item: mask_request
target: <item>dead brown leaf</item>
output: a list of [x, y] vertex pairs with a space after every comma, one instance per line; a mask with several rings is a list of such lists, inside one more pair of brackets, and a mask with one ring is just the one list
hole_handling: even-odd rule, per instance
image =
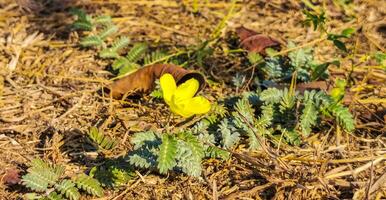
[[125, 95], [133, 94], [138, 92], [141, 93], [145, 93], [151, 91], [154, 87], [156, 80], [160, 78], [163, 74], [168, 73], [172, 75], [176, 81], [177, 85], [178, 85], [192, 78], [194, 78], [199, 81], [200, 86], [198, 91], [202, 90], [205, 85], [205, 79], [203, 75], [197, 72], [190, 71], [179, 66], [171, 64], [156, 64], [139, 69], [133, 73], [125, 77], [114, 82], [109, 88], [110, 91], [113, 98], [120, 98]]
[[4, 184], [10, 185], [14, 185], [20, 183], [21, 179], [20, 178], [20, 170], [19, 170], [15, 168], [10, 168], [8, 169], [7, 169], [5, 174], [2, 179]]
[[238, 36], [239, 36], [241, 43], [240, 42], [241, 47], [248, 51], [252, 52], [256, 52], [265, 55], [265, 49], [271, 47], [280, 47], [280, 42], [275, 39], [271, 38], [271, 37], [266, 35], [260, 34], [250, 29], [246, 28], [242, 26], [236, 29], [236, 31]]

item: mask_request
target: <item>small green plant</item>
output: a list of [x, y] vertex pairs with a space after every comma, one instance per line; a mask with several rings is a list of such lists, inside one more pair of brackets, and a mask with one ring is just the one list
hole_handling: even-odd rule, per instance
[[347, 108], [334, 100], [334, 98], [322, 91], [306, 91], [302, 96], [287, 89], [281, 90], [274, 88], [270, 88], [258, 93], [249, 92], [235, 102], [231, 108], [227, 109], [222, 105], [215, 104], [209, 114], [191, 128], [173, 134], [169, 133], [141, 132], [134, 135], [131, 141], [135, 149], [127, 155], [127, 161], [132, 165], [138, 168], [155, 170], [161, 173], [166, 173], [171, 170], [185, 173], [192, 176], [200, 176], [202, 159], [210, 157], [224, 159], [229, 159], [229, 151], [241, 144], [247, 143], [251, 151], [261, 148], [257, 136], [270, 138], [272, 142], [278, 145], [281, 141], [293, 145], [298, 145], [303, 142], [303, 138], [309, 136], [316, 128], [323, 129], [320, 125], [323, 120], [330, 119], [347, 131], [353, 131], [355, 127], [353, 117]]
[[348, 50], [345, 44], [341, 39], [344, 38], [349, 38], [355, 33], [355, 29], [351, 28], [346, 28], [348, 29], [345, 29], [339, 34], [328, 33], [327, 38], [329, 40], [333, 42], [336, 47], [343, 51], [347, 52]]
[[95, 196], [102, 197], [103, 195], [103, 190], [97, 180], [90, 177], [85, 174], [81, 174], [72, 180], [68, 179], [64, 176], [64, 167], [59, 165], [52, 165], [47, 163], [40, 159], [33, 159], [30, 164], [31, 166], [27, 169], [28, 173], [22, 177], [22, 181], [23, 185], [39, 193], [30, 193], [25, 196], [29, 199], [63, 199], [78, 200], [81, 196], [80, 191], [83, 191], [88, 194]]
[[90, 176], [96, 179], [100, 182], [102, 186], [111, 187], [118, 187], [126, 185], [129, 181], [133, 179], [137, 175], [132, 171], [134, 171], [132, 166], [123, 158], [119, 158], [114, 160], [107, 160], [101, 165], [93, 167], [90, 172]]
[[151, 96], [157, 99], [161, 99], [163, 98], [163, 94], [161, 88], [159, 80], [156, 80], [155, 82], [155, 86], [154, 90], [150, 93], [150, 97]]
[[355, 33], [355, 29], [351, 28], [347, 28], [345, 29], [340, 33], [339, 34], [333, 33], [328, 32], [326, 26], [326, 20], [325, 13], [323, 12], [319, 13], [321, 14], [316, 13], [306, 10], [302, 11], [306, 17], [305, 21], [304, 19], [304, 24], [308, 26], [313, 26], [315, 30], [319, 29], [319, 31], [327, 35], [327, 40], [328, 40], [332, 41], [335, 46], [339, 49], [345, 52], [349, 51], [348, 50], [345, 44], [341, 39], [348, 38], [349, 38]]
[[[327, 68], [331, 65], [338, 65], [339, 67], [339, 62], [335, 61], [330, 62], [320, 63], [316, 60], [315, 61], [313, 50], [312, 48], [302, 48], [289, 52], [288, 57], [280, 56], [267, 57], [264, 59], [257, 55], [249, 54], [248, 58], [252, 65], [257, 65], [257, 70], [262, 76], [262, 80], [268, 81], [272, 81], [276, 83], [289, 83], [293, 75], [295, 71], [297, 75], [297, 80], [301, 82], [307, 82], [319, 80], [324, 80], [328, 78], [328, 73]], [[296, 44], [290, 41], [288, 44], [288, 49], [296, 48]]]
[[117, 141], [105, 135], [101, 132], [95, 127], [91, 127], [88, 135], [91, 140], [93, 141], [95, 146], [99, 148], [101, 148], [105, 150], [110, 150], [114, 148], [116, 146], [117, 142]]
[[128, 158], [130, 164], [140, 168], [150, 168], [157, 169], [159, 172], [164, 174], [173, 169], [180, 171], [192, 176], [201, 176], [201, 162], [205, 155], [205, 149], [202, 143], [190, 132], [181, 132], [175, 135], [165, 134], [161, 136], [153, 132], [141, 132], [134, 135], [132, 142], [134, 145], [134, 151], [129, 153]]
[[91, 34], [83, 38], [82, 37], [80, 44], [85, 47], [102, 47], [102, 51], [100, 53], [100, 57], [105, 58], [113, 58], [117, 55], [119, 50], [127, 46], [129, 42], [129, 39], [124, 37], [113, 43], [111, 47], [107, 47], [106, 40], [108, 37], [114, 34], [118, 31], [118, 26], [114, 25], [110, 16], [99, 16], [95, 18], [91, 17], [92, 16], [86, 14], [83, 10], [77, 9], [72, 9], [70, 12], [78, 18], [72, 25], [75, 29], [80, 30], [87, 31]]
[[[229, 149], [235, 147], [241, 140], [241, 136], [245, 135], [248, 139], [249, 149], [258, 149], [260, 146], [255, 134], [257, 133], [264, 137], [270, 137], [279, 142], [278, 136], [283, 138], [290, 144], [298, 145], [302, 142], [301, 138], [310, 135], [314, 127], [317, 127], [322, 119], [329, 118], [334, 120], [347, 131], [354, 131], [354, 121], [352, 116], [348, 109], [335, 101], [332, 97], [321, 91], [307, 91], [302, 95], [291, 93], [288, 89], [281, 90], [274, 88], [270, 88], [260, 93], [250, 93], [239, 100], [235, 103], [233, 112], [225, 117], [217, 124], [218, 128], [216, 133], [221, 140], [220, 145], [224, 148]], [[253, 106], [260, 106], [258, 111]], [[261, 113], [257, 117], [256, 113]]]
[[303, 13], [306, 17], [305, 21], [304, 19], [304, 24], [308, 26], [311, 26], [311, 23], [314, 28], [314, 30], [317, 30], [318, 28], [322, 30], [325, 30], [326, 19], [325, 14], [324, 12], [319, 13], [321, 14], [313, 13], [307, 10], [303, 10]]
[[385, 72], [386, 70], [386, 53], [378, 52], [376, 52], [373, 57], [374, 57], [377, 63], [382, 67]]
[[[149, 46], [145, 43], [135, 43], [130, 49], [125, 56], [121, 56], [121, 51], [130, 45], [130, 38], [122, 36], [117, 38], [111, 37], [119, 31], [118, 27], [112, 22], [112, 18], [109, 16], [98, 16], [94, 18], [91, 16], [86, 14], [83, 10], [77, 9], [72, 9], [71, 13], [77, 17], [76, 21], [73, 23], [73, 27], [78, 30], [87, 31], [87, 35], [80, 40], [80, 45], [84, 47], [93, 47], [99, 49], [99, 57], [105, 59], [114, 59], [111, 66], [113, 71], [120, 77], [127, 75], [135, 71], [144, 65], [145, 66], [167, 61], [174, 56], [162, 51], [155, 51], [146, 55]], [[110, 36], [113, 42], [108, 45], [107, 40]]]

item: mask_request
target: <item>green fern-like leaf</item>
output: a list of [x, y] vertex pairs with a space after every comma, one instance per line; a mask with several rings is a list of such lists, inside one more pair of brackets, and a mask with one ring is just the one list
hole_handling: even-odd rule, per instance
[[62, 195], [60, 194], [55, 193], [57, 192], [51, 192], [49, 195], [42, 199], [43, 200], [62, 200], [64, 199]]
[[272, 123], [274, 112], [273, 104], [266, 104], [268, 105], [264, 105], [260, 108], [262, 109], [262, 113], [258, 120], [257, 119], [256, 123], [255, 123], [257, 127], [265, 128], [271, 125]]
[[208, 148], [207, 146], [206, 153], [205, 151], [207, 157], [214, 158], [218, 158], [224, 160], [228, 160], [230, 157], [230, 153], [219, 148], [214, 146], [209, 146]]
[[255, 129], [251, 130], [253, 129], [248, 129], [247, 131], [246, 129], [247, 136], [248, 134], [249, 149], [254, 150], [256, 150], [260, 148], [260, 143], [259, 143], [257, 138], [255, 134], [256, 131], [257, 133], [257, 130]]
[[75, 21], [72, 25], [73, 28], [79, 30], [91, 31], [93, 28], [93, 24], [91, 22], [87, 21]]
[[88, 17], [85, 11], [81, 9], [76, 8], [72, 8], [68, 11], [73, 15], [75, 15], [79, 18], [77, 19], [83, 20], [87, 20], [87, 16]]
[[290, 110], [295, 106], [296, 100], [296, 95], [298, 94], [291, 94], [287, 88], [286, 87], [283, 91], [282, 89], [282, 98], [280, 102], [280, 111], [282, 112]]
[[111, 169], [112, 173], [114, 182], [114, 185], [119, 186], [121, 186], [126, 185], [129, 180], [133, 179], [136, 175], [133, 171], [129, 171], [117, 168], [113, 168]]
[[162, 138], [162, 144], [161, 144], [157, 161], [158, 162], [158, 166], [157, 166], [160, 172], [164, 174], [165, 173], [176, 165], [176, 159], [175, 161], [177, 150], [177, 142], [173, 136], [168, 135], [164, 134]]
[[112, 24], [112, 20], [111, 16], [101, 15], [103, 16], [99, 16], [94, 19], [94, 23], [97, 24], [99, 24], [107, 26], [111, 24]]
[[136, 175], [133, 171], [132, 167], [129, 164], [126, 160], [120, 158], [116, 160], [110, 160], [105, 163], [102, 165], [93, 167], [90, 171], [90, 176], [98, 180], [102, 186], [115, 187], [126, 185], [129, 180], [133, 179]]
[[151, 96], [155, 98], [161, 99], [163, 98], [163, 94], [160, 84], [159, 79], [155, 81], [155, 87], [153, 91], [151, 92], [150, 96]]
[[64, 168], [60, 166], [51, 167], [49, 164], [40, 159], [35, 159], [31, 161], [31, 166], [28, 170], [28, 174], [27, 174], [22, 178], [23, 184], [32, 189], [38, 191], [43, 191], [47, 189], [49, 185], [50, 186], [54, 185], [63, 173]]
[[249, 148], [254, 150], [259, 148], [260, 146], [256, 137], [255, 132], [257, 132], [256, 128], [254, 127], [253, 126], [255, 122], [254, 110], [248, 100], [248, 99], [243, 98], [238, 101], [235, 106], [236, 112], [232, 113], [233, 117], [233, 121], [236, 127], [240, 128], [241, 129], [247, 134], [249, 143]]
[[263, 60], [263, 58], [259, 53], [255, 52], [249, 52], [248, 55], [248, 59], [251, 64], [256, 64], [261, 61]]
[[276, 88], [269, 88], [260, 93], [260, 99], [266, 103], [279, 103], [281, 100], [283, 96], [283, 91]]
[[218, 131], [221, 133], [222, 137], [222, 141], [224, 148], [228, 149], [233, 147], [234, 145], [238, 143], [240, 139], [240, 135], [234, 128], [234, 127], [229, 125], [228, 119], [223, 119], [220, 124], [219, 127]]
[[279, 57], [268, 57], [270, 58], [266, 58], [265, 62], [261, 69], [264, 72], [266, 79], [271, 80], [277, 80], [284, 77], [286, 75], [283, 71], [282, 67], [284, 60]]
[[40, 199], [38, 200], [42, 199], [45, 200], [44, 197], [43, 197], [40, 195], [36, 193], [27, 193], [24, 195], [22, 196], [27, 200], [33, 200]]
[[127, 37], [122, 37], [120, 38], [112, 44], [111, 50], [112, 49], [114, 51], [118, 51], [126, 47], [128, 47], [126, 46], [130, 43], [130, 39]]
[[91, 127], [88, 136], [89, 134], [90, 139], [98, 145], [98, 147], [102, 148], [106, 150], [110, 150], [114, 148], [116, 146], [117, 142], [116, 140], [109, 138], [111, 137], [106, 136], [95, 127]]
[[124, 57], [120, 57], [118, 58], [113, 62], [112, 66], [111, 66], [113, 70], [118, 70], [126, 65], [130, 64], [130, 62]]
[[145, 156], [141, 156], [137, 154], [135, 154], [130, 156], [129, 155], [129, 160], [130, 164], [134, 165], [135, 166], [140, 168], [144, 168], [146, 169], [151, 167], [152, 165], [151, 161], [150, 163], [149, 161]]
[[71, 180], [64, 179], [66, 180], [62, 180], [59, 184], [55, 185], [55, 187], [60, 193], [64, 195], [71, 200], [78, 200], [80, 197], [81, 196], [78, 190], [75, 186], [75, 182], [74, 184]]
[[158, 99], [162, 99], [163, 97], [163, 93], [161, 89], [157, 89], [153, 90], [150, 94], [150, 96]]
[[150, 131], [146, 132], [143, 132], [135, 133], [131, 139], [131, 143], [134, 144], [134, 149], [138, 149], [142, 147], [145, 143], [147, 141], [156, 141], [157, 139], [157, 137], [154, 132]]
[[[295, 69], [298, 73], [298, 79], [302, 80], [303, 81], [308, 81], [312, 78], [310, 78], [310, 74], [307, 70], [311, 69], [311, 64], [313, 61], [313, 52], [312, 48], [302, 48], [304, 49], [299, 49], [295, 51], [290, 52], [288, 55], [291, 64]], [[293, 42], [289, 42], [288, 44], [288, 48], [293, 48], [297, 46], [293, 43]]]
[[31, 166], [30, 170], [31, 169], [40, 169], [44, 170], [48, 169], [47, 170], [51, 168], [51, 166], [46, 162], [39, 158], [36, 158], [32, 160], [30, 164]]
[[347, 108], [340, 104], [336, 104], [332, 106], [329, 109], [333, 115], [336, 119], [339, 125], [343, 127], [346, 131], [350, 132], [354, 130], [355, 128], [355, 122], [352, 115]]
[[204, 151], [203, 147], [201, 143], [197, 138], [197, 137], [193, 135], [189, 132], [183, 132], [183, 133], [179, 135], [179, 138], [186, 142], [187, 146], [188, 145], [192, 152], [194, 157], [200, 160], [201, 159], [203, 158], [205, 154]]
[[178, 134], [178, 140], [179, 138], [177, 145], [178, 145], [176, 158], [178, 162], [177, 166], [181, 168], [183, 172], [191, 176], [199, 177], [201, 174], [202, 169], [201, 164], [202, 159], [205, 155], [204, 147], [197, 137], [193, 135], [189, 132], [183, 132]]
[[76, 180], [77, 187], [85, 191], [89, 194], [100, 197], [103, 196], [103, 190], [101, 187], [99, 182], [95, 179], [85, 174], [82, 174], [78, 176]]
[[110, 24], [104, 28], [99, 34], [98, 36], [102, 39], [100, 40], [104, 40], [109, 36], [116, 33], [118, 31], [118, 27], [112, 24]]
[[148, 48], [147, 44], [145, 43], [137, 43], [130, 49], [131, 50], [127, 53], [126, 58], [129, 61], [127, 62], [135, 63], [145, 54]]
[[254, 124], [254, 114], [255, 110], [253, 109], [251, 104], [250, 104], [248, 99], [242, 98], [244, 99], [241, 99], [236, 102], [235, 109], [238, 112], [234, 112], [233, 114], [238, 122], [237, 124], [239, 128], [246, 127], [248, 127], [245, 125], [245, 121], [251, 124]]
[[178, 149], [176, 157], [177, 161], [178, 159], [177, 167], [180, 167], [185, 174], [192, 176], [199, 177], [201, 174], [202, 169], [201, 164], [202, 157], [197, 156], [197, 155], [191, 147], [191, 146], [187, 144], [187, 142], [179, 140], [178, 141]]
[[158, 51], [154, 51], [149, 54], [145, 56], [144, 61], [144, 65], [149, 65], [153, 64], [160, 63], [167, 60], [170, 56], [164, 52], [162, 51], [156, 50]]
[[[46, 190], [47, 190], [49, 183], [46, 179], [41, 177], [39, 174], [33, 173], [28, 173], [22, 177], [22, 183], [27, 187], [35, 191], [42, 192], [43, 192]], [[43, 172], [44, 171], [40, 172], [43, 173]]]
[[89, 36], [84, 38], [83, 38], [80, 43], [83, 47], [97, 46], [95, 47], [97, 47], [102, 45], [103, 43], [102, 39], [98, 36]]
[[312, 126], [314, 126], [316, 125], [318, 113], [312, 101], [308, 101], [305, 105], [305, 106], [300, 117], [300, 125], [302, 132], [305, 136], [308, 136], [310, 134]]
[[90, 31], [93, 29], [93, 25], [91, 16], [87, 15], [83, 10], [74, 8], [70, 10], [70, 13], [77, 16], [77, 20], [74, 22], [72, 26], [76, 29], [88, 31]]
[[122, 66], [119, 70], [118, 76], [122, 76], [130, 74], [134, 72], [140, 68], [140, 65], [139, 65], [135, 63], [127, 63], [126, 65]]
[[301, 141], [300, 136], [295, 130], [291, 130], [281, 129], [283, 133], [285, 138], [286, 138], [287, 142], [293, 145], [300, 145]]
[[108, 48], [107, 49], [103, 49], [103, 50], [99, 52], [99, 57], [104, 58], [118, 58], [119, 56], [118, 51], [117, 53], [114, 49]]

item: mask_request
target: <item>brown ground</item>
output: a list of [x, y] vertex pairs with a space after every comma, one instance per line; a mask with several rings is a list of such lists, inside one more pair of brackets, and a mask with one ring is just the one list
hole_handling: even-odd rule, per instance
[[[153, 100], [149, 97], [129, 102], [129, 106], [122, 107], [121, 102], [102, 98], [95, 93], [97, 89], [109, 83], [112, 76], [105, 68], [111, 63], [96, 58], [96, 51], [78, 48], [78, 34], [68, 29], [74, 18], [66, 11], [62, 11], [60, 6], [48, 8], [41, 14], [22, 12], [14, 0], [0, 0], [0, 178], [7, 169], [17, 167], [24, 170], [27, 162], [36, 157], [66, 166], [66, 172], [69, 176], [87, 170], [93, 163], [92, 158], [77, 157], [84, 154], [82, 147], [82, 136], [94, 123], [101, 123], [107, 134], [120, 140], [120, 144], [111, 157], [125, 154], [131, 147], [129, 142], [130, 134], [149, 128], [161, 128], [169, 113], [162, 102]], [[202, 180], [174, 174], [165, 177], [155, 174], [142, 173], [142, 178], [134, 180], [127, 187], [120, 190], [105, 190], [106, 199], [120, 198], [125, 199], [260, 199], [345, 199], [386, 198], [386, 166], [385, 113], [386, 73], [370, 67], [375, 65], [373, 60], [366, 60], [365, 56], [376, 51], [385, 51], [386, 1], [355, 0], [352, 8], [341, 9], [330, 1], [324, 1], [332, 30], [341, 30], [348, 26], [362, 30], [350, 40], [349, 46], [355, 49], [354, 54], [341, 58], [342, 68], [330, 70], [336, 75], [349, 76], [349, 70], [354, 67], [352, 92], [356, 92], [349, 106], [357, 119], [357, 131], [352, 135], [332, 129], [329, 134], [317, 134], [307, 140], [311, 145], [300, 147], [283, 146], [279, 153], [290, 169], [283, 171], [262, 152], [254, 152], [251, 156], [257, 156], [259, 163], [250, 163], [233, 158], [227, 162], [208, 160], [204, 163], [205, 170]], [[227, 13], [230, 3], [225, 1], [210, 1], [200, 7], [200, 14], [192, 14], [191, 1], [147, 0], [134, 1], [114, 0], [83, 0], [76, 3], [91, 14], [102, 14], [111, 15], [120, 28], [120, 34], [129, 36], [134, 41], [145, 41], [155, 47], [160, 46], [170, 48], [193, 45], [209, 37], [211, 32]], [[257, 0], [237, 3], [236, 14], [229, 19], [225, 32], [229, 32], [242, 25], [276, 38], [282, 42], [292, 40], [299, 44], [314, 46], [319, 60], [325, 61], [338, 56], [336, 49], [328, 41], [318, 39], [319, 33], [302, 25], [302, 1], [290, 1], [280, 0], [264, 1]], [[217, 53], [206, 64], [205, 69], [200, 69], [211, 79], [221, 82], [218, 77], [229, 77], [242, 67], [237, 57], [233, 60]], [[17, 199], [27, 191], [21, 187], [7, 187], [0, 181], [0, 199]], [[223, 84], [218, 87], [206, 89], [212, 101], [233, 91], [230, 85]], [[353, 14], [357, 17], [352, 19], [345, 17]], [[118, 124], [113, 128], [108, 127], [112, 124]]]

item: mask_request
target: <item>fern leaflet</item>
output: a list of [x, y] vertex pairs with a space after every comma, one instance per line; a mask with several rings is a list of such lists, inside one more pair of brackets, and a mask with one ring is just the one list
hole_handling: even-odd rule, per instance
[[103, 16], [99, 16], [94, 19], [94, 23], [97, 24], [99, 24], [107, 26], [111, 24], [112, 24], [112, 20], [110, 16], [102, 15]]
[[[221, 133], [222, 137], [222, 141], [224, 148], [228, 149], [233, 147], [234, 145], [238, 143], [240, 139], [240, 135], [239, 133], [235, 131], [233, 127], [228, 125], [228, 119], [223, 119], [220, 124], [219, 127], [218, 131]], [[232, 133], [233, 131], [233, 135]]]
[[81, 189], [92, 195], [100, 197], [103, 195], [103, 190], [100, 186], [100, 183], [96, 180], [91, 177], [86, 175], [87, 174], [82, 174], [77, 177], [76, 182], [77, 186]]
[[112, 24], [110, 24], [104, 28], [99, 34], [99, 37], [103, 40], [104, 40], [109, 36], [117, 32], [118, 31], [118, 27]]
[[144, 61], [144, 65], [149, 65], [159, 63], [168, 59], [169, 59], [170, 56], [165, 53], [165, 52], [157, 50], [158, 51], [154, 51], [149, 54], [145, 56]]
[[83, 38], [80, 43], [83, 47], [96, 46], [101, 46], [103, 43], [102, 39], [98, 36], [89, 36], [84, 38]]
[[349, 111], [348, 108], [345, 107], [340, 104], [334, 104], [336, 105], [332, 105], [329, 109], [336, 118], [337, 121], [339, 125], [341, 125], [345, 130], [350, 132], [354, 130], [355, 128], [355, 122], [352, 115]]
[[119, 51], [119, 50], [124, 48], [130, 43], [130, 39], [127, 37], [122, 37], [120, 38], [112, 44], [112, 48], [111, 46], [112, 51]]
[[148, 47], [146, 43], [136, 43], [130, 50], [127, 54], [126, 57], [127, 61], [133, 63], [137, 62], [146, 52], [148, 48]]
[[308, 101], [305, 105], [305, 106], [300, 117], [300, 125], [302, 132], [305, 136], [307, 136], [309, 135], [311, 131], [311, 127], [316, 125], [318, 113], [312, 101]]
[[80, 198], [80, 194], [78, 190], [75, 186], [75, 185], [76, 184], [71, 181], [66, 179], [64, 180], [63, 180], [58, 184], [55, 187], [55, 188], [68, 198], [71, 200], [78, 200]]
[[160, 147], [159, 156], [157, 160], [158, 164], [158, 168], [160, 172], [164, 174], [165, 173], [176, 165], [176, 161], [175, 160], [177, 152], [177, 142], [174, 137], [165, 134], [162, 138], [162, 143]]
[[119, 54], [117, 52], [110, 48], [108, 48], [101, 50], [99, 53], [99, 57], [104, 58], [118, 58], [119, 56]]
[[89, 134], [88, 134], [90, 138], [93, 142], [97, 144], [97, 146], [106, 150], [110, 150], [114, 148], [116, 146], [117, 142], [113, 139], [109, 138], [111, 137], [106, 136], [95, 127], [94, 126], [90, 128]]
[[283, 95], [283, 91], [276, 88], [269, 88], [260, 93], [260, 99], [266, 103], [279, 103], [281, 100]]

